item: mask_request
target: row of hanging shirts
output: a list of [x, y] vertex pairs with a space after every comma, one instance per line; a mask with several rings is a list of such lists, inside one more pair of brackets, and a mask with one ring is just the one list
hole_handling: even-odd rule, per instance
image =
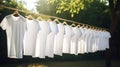
[[81, 27], [76, 27], [78, 26], [73, 27], [70, 25], [65, 25], [62, 23], [58, 23], [57, 25], [58, 20], [56, 21], [50, 21], [52, 22], [45, 21], [41, 21], [34, 19], [31, 20], [23, 17], [23, 16], [20, 15], [18, 16], [17, 17], [12, 14], [5, 16], [0, 25], [3, 30], [6, 30], [7, 38], [7, 49], [8, 57], [11, 58], [23, 58], [23, 55], [26, 55], [34, 57], [44, 58], [47, 56], [53, 59], [54, 55], [58, 55], [62, 56], [63, 53], [72, 54], [76, 55], [81, 54], [93, 52], [104, 50], [108, 48], [109, 48], [109, 38], [111, 37], [109, 32], [105, 31], [101, 31], [90, 29], [85, 28]]

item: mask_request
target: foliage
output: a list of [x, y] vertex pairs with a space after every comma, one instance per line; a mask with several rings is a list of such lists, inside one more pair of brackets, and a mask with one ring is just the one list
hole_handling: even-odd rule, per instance
[[[82, 10], [84, 9], [86, 5], [89, 6], [89, 4], [95, 1], [101, 1], [99, 0], [48, 0], [48, 3], [51, 4], [57, 3], [57, 5], [56, 9], [57, 9], [56, 13], [60, 13], [68, 11], [71, 15], [72, 18], [75, 14], [77, 14]], [[106, 2], [106, 1], [107, 0], [103, 1]]]
[[47, 4], [47, 1], [45, 0], [38, 0], [36, 7], [38, 12], [43, 14], [52, 15], [56, 15], [55, 10], [56, 12], [55, 6], [56, 8], [56, 4]]
[[[1, 5], [2, 5], [14, 8], [28, 12], [31, 12], [26, 8], [24, 7], [22, 2], [15, 0], [5, 0], [3, 1], [2, 1]], [[1, 7], [0, 12], [4, 18], [5, 14], [6, 15], [10, 14], [14, 12], [14, 10], [6, 9], [7, 8], [2, 8]], [[18, 12], [22, 15], [25, 16], [27, 15], [27, 13]]]
[[22, 10], [28, 10], [23, 6], [22, 2], [18, 2], [15, 0], [10, 0], [12, 1], [8, 0], [4, 0], [6, 1], [2, 3], [4, 4], [1, 5], [3, 5], [15, 8]]
[[67, 11], [69, 11], [71, 13], [71, 17], [73, 17], [76, 12], [78, 14], [80, 10], [84, 8], [83, 0], [49, 0], [49, 4], [52, 4], [56, 2], [58, 3], [56, 8], [57, 8], [56, 14], [57, 13], [61, 13]]
[[78, 19], [78, 21], [84, 23], [92, 25], [101, 27], [105, 27], [108, 28], [110, 24], [110, 19], [109, 10], [109, 6], [107, 6], [105, 2], [101, 2], [97, 0], [96, 1], [94, 0], [93, 2], [89, 4], [89, 7], [87, 4], [87, 7], [86, 5], [84, 9], [79, 12], [79, 14], [74, 15], [78, 17], [73, 18], [75, 19], [73, 20]]
[[[83, 0], [84, 2], [84, 8], [78, 12], [78, 14], [76, 13], [75, 12], [73, 17], [71, 17], [71, 14], [69, 10], [67, 11], [61, 11], [61, 13], [56, 13], [58, 10], [57, 9], [59, 2], [59, 1], [60, 0], [55, 0], [53, 1], [58, 1], [58, 2], [55, 2], [53, 3], [52, 0], [48, 1], [50, 2], [48, 5], [45, 1], [43, 2], [42, 2], [43, 0], [39, 0], [37, 3], [37, 9], [39, 13], [47, 14], [49, 15], [56, 16], [67, 19], [79, 22], [84, 23], [91, 25], [102, 27], [104, 27], [108, 28], [110, 24], [110, 20], [109, 9], [108, 5], [105, 4], [108, 3], [104, 0], [104, 1], [97, 0], [93, 0], [87, 1], [89, 0]], [[53, 4], [50, 4], [52, 2]], [[72, 10], [72, 7], [71, 8]]]

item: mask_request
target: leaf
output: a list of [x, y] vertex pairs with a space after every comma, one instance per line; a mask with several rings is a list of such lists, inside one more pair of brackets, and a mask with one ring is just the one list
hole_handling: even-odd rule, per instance
[[72, 12], [71, 17], [74, 17], [74, 14]]

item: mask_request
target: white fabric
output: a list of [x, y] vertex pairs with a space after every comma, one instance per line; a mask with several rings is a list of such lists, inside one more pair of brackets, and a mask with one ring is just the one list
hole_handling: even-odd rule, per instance
[[24, 35], [26, 28], [26, 22], [25, 18], [20, 15], [18, 17], [12, 16], [14, 15], [9, 15], [5, 17], [2, 21], [0, 25], [4, 31], [5, 30], [6, 30], [7, 38], [7, 47], [8, 57], [11, 58], [22, 58], [23, 52], [22, 54], [23, 50], [22, 52], [23, 46], [23, 41]]
[[36, 46], [35, 52], [35, 56], [33, 57], [45, 58], [45, 54], [46, 44], [47, 36], [50, 32], [50, 30], [49, 23], [45, 21], [40, 21], [39, 24], [40, 25], [40, 29], [37, 35]]
[[91, 31], [91, 30], [88, 29], [86, 35], [86, 47], [84, 48], [86, 48], [85, 52], [87, 53], [91, 51], [92, 47], [92, 46], [93, 41], [92, 43], [93, 39], [92, 37], [93, 35]]
[[88, 32], [86, 28], [82, 28], [81, 30], [82, 34], [78, 41], [79, 49], [78, 48], [78, 53], [81, 53], [82, 54], [87, 52], [87, 38]]
[[58, 25], [57, 23], [58, 29], [59, 32], [55, 35], [54, 48], [54, 54], [62, 56], [62, 50], [63, 44], [64, 32], [64, 25], [60, 23]]
[[27, 18], [27, 29], [25, 33], [24, 40], [24, 55], [32, 55], [32, 57], [35, 53], [35, 49], [36, 41], [37, 34], [39, 30], [39, 23], [35, 20], [28, 20]]
[[109, 40], [111, 37], [110, 33], [108, 32], [106, 32], [106, 48], [109, 49]]
[[66, 25], [65, 28], [65, 33], [63, 41], [63, 50], [62, 48], [63, 53], [70, 53], [70, 46], [71, 42], [70, 44], [71, 40], [72, 32], [72, 27], [68, 25]]
[[97, 40], [97, 33], [94, 33], [96, 32], [92, 30], [91, 32], [92, 36], [92, 40], [93, 40], [91, 43], [91, 45], [92, 49], [91, 47], [92, 51], [90, 52], [96, 52], [97, 50], [95, 49], [99, 48], [97, 46], [97, 42], [96, 44]]
[[83, 43], [85, 43], [84, 39], [81, 37], [84, 35], [85, 31], [83, 28], [79, 28], [82, 34], [80, 38], [79, 36], [78, 43], [78, 53], [84, 53], [83, 50], [83, 45], [84, 47]]
[[45, 55], [52, 58], [54, 57], [54, 40], [56, 33], [57, 35], [58, 29], [57, 24], [54, 22], [49, 22], [50, 30], [51, 28], [51, 33], [47, 36], [46, 47], [45, 52], [46, 54]]
[[107, 49], [109, 49], [109, 39], [111, 36], [109, 32], [105, 31], [98, 31], [90, 29], [84, 28], [70, 27], [72, 26], [66, 25], [65, 26], [61, 23], [57, 24], [54, 22], [49, 22], [49, 23], [45, 21], [27, 20], [23, 17], [20, 15], [17, 17], [16, 17], [12, 15], [7, 15], [2, 21], [0, 25], [4, 31], [5, 30], [6, 30], [7, 36], [7, 47], [8, 57], [11, 58], [22, 58], [24, 52], [24, 55], [29, 55], [33, 57], [45, 58], [45, 56], [47, 56], [53, 58], [54, 56], [55, 55], [53, 54], [62, 56], [62, 53], [66, 53], [78, 55], [78, 53], [82, 53], [80, 54], [86, 53], [99, 51]]
[[80, 31], [77, 27], [74, 27], [72, 31], [72, 35], [70, 48], [70, 54], [74, 54], [77, 55], [78, 53], [78, 40], [82, 33]]

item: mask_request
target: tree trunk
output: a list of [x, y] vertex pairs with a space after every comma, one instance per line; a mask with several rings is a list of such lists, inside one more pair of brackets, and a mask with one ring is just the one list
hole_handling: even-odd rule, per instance
[[[111, 17], [111, 22], [112, 20], [109, 30], [110, 34], [111, 32], [110, 45], [109, 44], [110, 48], [111, 49], [107, 49], [105, 53], [106, 59], [106, 67], [111, 67], [111, 51], [112, 47], [111, 46], [113, 45], [112, 42], [112, 38], [114, 34], [114, 32], [117, 26], [118, 22], [118, 17], [116, 13], [116, 10], [115, 5], [113, 0], [109, 0], [109, 5]], [[118, 2], [118, 1], [117, 0], [117, 2]], [[116, 2], [116, 4], [117, 4], [117, 3]]]

